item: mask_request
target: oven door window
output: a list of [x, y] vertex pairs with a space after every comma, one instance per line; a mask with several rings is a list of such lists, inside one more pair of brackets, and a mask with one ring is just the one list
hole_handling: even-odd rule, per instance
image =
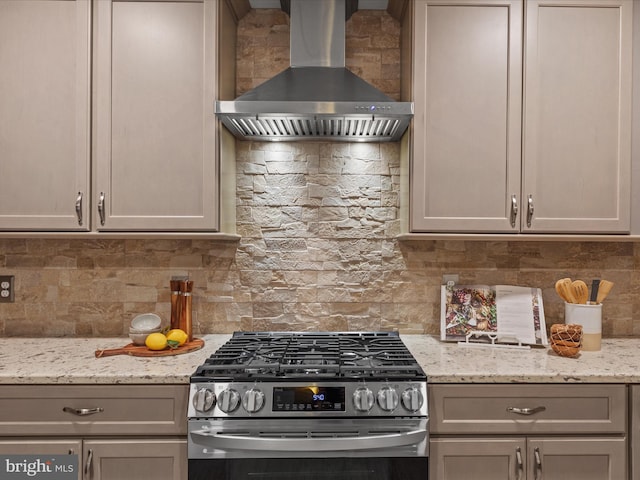
[[189, 459], [189, 480], [419, 480], [424, 480], [428, 478], [428, 457], [414, 457], [410, 458], [346, 458], [246, 459]]

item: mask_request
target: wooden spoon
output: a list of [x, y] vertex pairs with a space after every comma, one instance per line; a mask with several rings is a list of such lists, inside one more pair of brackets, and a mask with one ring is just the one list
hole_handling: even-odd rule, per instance
[[613, 282], [606, 280], [601, 280], [598, 292], [597, 299], [597, 303], [602, 303], [609, 293], [612, 288], [614, 284]]
[[582, 304], [586, 304], [588, 300], [589, 296], [589, 291], [588, 287], [584, 281], [580, 280], [572, 281], [571, 287], [576, 303]]
[[572, 286], [572, 282], [570, 278], [564, 278], [560, 280], [560, 287], [565, 294], [561, 297], [564, 298], [566, 302], [571, 303], [577, 303], [573, 290]]
[[565, 291], [563, 284], [563, 279], [559, 279], [555, 284], [555, 289], [560, 298], [566, 302], [569, 302], [569, 300], [566, 296]]

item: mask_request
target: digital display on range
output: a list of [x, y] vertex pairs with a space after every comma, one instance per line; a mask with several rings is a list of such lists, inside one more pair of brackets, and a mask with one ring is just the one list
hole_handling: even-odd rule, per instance
[[345, 411], [345, 387], [328, 387], [306, 386], [304, 387], [274, 387], [273, 394], [273, 411], [279, 412], [288, 411]]

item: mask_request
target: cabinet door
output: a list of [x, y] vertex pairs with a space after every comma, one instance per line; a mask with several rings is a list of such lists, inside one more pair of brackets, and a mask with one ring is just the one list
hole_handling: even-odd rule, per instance
[[412, 134], [413, 151], [411, 180], [411, 231], [436, 231], [517, 232], [520, 226], [511, 215], [513, 202], [518, 202], [520, 195], [521, 138], [522, 4], [521, 0], [417, 0], [415, 4], [414, 61], [414, 77], [413, 82], [415, 110]]
[[[2, 0], [0, 4], [0, 135], [0, 230], [88, 230], [90, 226], [88, 217], [89, 159], [90, 125], [89, 121], [90, 83], [90, 34], [91, 16], [89, 0]], [[79, 198], [78, 209], [76, 213], [76, 202]]]
[[440, 480], [468, 480], [472, 478], [476, 480], [514, 480], [524, 478], [526, 444], [524, 438], [516, 438], [478, 437], [476, 438], [432, 438], [430, 442], [429, 477]]
[[45, 440], [41, 438], [37, 439], [13, 438], [0, 439], [0, 455], [77, 455], [78, 462], [76, 468], [78, 480], [82, 479], [81, 459], [82, 451], [82, 441], [79, 439], [50, 439]]
[[626, 441], [624, 437], [614, 438], [598, 438], [594, 437], [576, 438], [552, 438], [528, 439], [528, 478], [543, 478], [547, 480], [617, 480], [627, 478], [626, 458]]
[[531, 221], [527, 223], [527, 215], [523, 215], [522, 231], [541, 232], [628, 232], [630, 228], [631, 64], [632, 2], [625, 0], [604, 0], [596, 2], [589, 0], [531, 0], [526, 2], [526, 12], [523, 150], [524, 154], [523, 201], [531, 201], [534, 209]]
[[164, 480], [182, 480], [186, 478], [187, 470], [187, 439], [177, 439], [155, 440], [132, 439], [128, 440], [115, 439], [111, 440], [84, 440], [84, 448], [85, 466], [88, 472], [88, 478], [95, 480], [139, 480], [143, 479]]
[[640, 478], [640, 385], [636, 384], [630, 385], [630, 410], [629, 414], [630, 418], [629, 428], [630, 454], [630, 478], [635, 479]]
[[216, 26], [218, 2], [211, 0], [187, 2], [119, 1], [96, 1], [95, 100], [94, 134], [97, 178], [94, 199], [98, 230], [152, 230], [169, 231], [192, 230], [216, 230], [218, 222], [216, 157], [217, 153], [216, 127], [213, 109], [216, 87]]

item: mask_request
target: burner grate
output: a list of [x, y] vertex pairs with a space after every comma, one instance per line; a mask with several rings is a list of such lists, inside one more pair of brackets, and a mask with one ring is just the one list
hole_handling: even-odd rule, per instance
[[317, 378], [354, 379], [408, 379], [425, 378], [424, 373], [396, 332], [332, 332], [324, 333], [302, 332], [236, 332], [229, 341], [208, 358], [196, 371], [192, 377], [192, 381], [205, 379], [248, 380], [274, 381]]

